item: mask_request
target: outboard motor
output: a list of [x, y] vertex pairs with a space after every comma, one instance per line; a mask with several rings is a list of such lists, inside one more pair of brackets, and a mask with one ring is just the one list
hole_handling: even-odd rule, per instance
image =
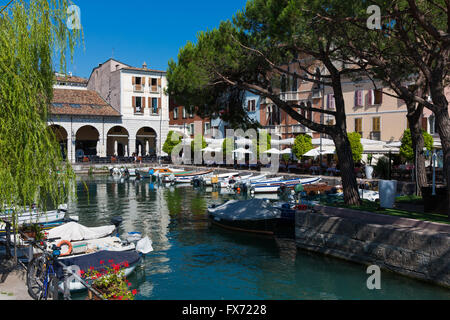
[[123, 218], [119, 216], [111, 218], [111, 223], [116, 227], [115, 232], [118, 238], [119, 236], [119, 227], [122, 223], [123, 222]]
[[291, 190], [285, 185], [281, 185], [277, 191], [279, 197], [281, 198], [285, 198], [290, 196], [291, 194]]
[[203, 187], [205, 185], [205, 181], [204, 181], [203, 177], [197, 177], [192, 180], [192, 182], [193, 186], [197, 188]]

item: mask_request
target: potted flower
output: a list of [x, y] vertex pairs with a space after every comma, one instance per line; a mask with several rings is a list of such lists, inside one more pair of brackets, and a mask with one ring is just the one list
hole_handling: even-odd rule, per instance
[[28, 238], [23, 240], [33, 239], [39, 241], [39, 240], [43, 240], [45, 237], [45, 235], [42, 228], [39, 224], [25, 224], [19, 228], [20, 232]]
[[[100, 271], [92, 267], [86, 272], [81, 269], [81, 276], [87, 281], [91, 282], [91, 286], [100, 293], [101, 293], [106, 300], [134, 300], [137, 290], [130, 290], [131, 283], [125, 277], [125, 268], [129, 267], [128, 262], [124, 262], [122, 265], [118, 264], [114, 264], [112, 260], [108, 262], [112, 265], [110, 266], [105, 265], [104, 261], [100, 261], [100, 264], [105, 266]], [[97, 297], [92, 295], [92, 291], [89, 291], [89, 299], [100, 299]]]

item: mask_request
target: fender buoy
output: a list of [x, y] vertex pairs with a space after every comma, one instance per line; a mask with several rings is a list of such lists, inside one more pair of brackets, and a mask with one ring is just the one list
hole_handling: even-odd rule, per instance
[[70, 241], [65, 240], [61, 240], [57, 245], [57, 247], [60, 247], [64, 245], [68, 246], [68, 251], [64, 253], [61, 252], [60, 257], [62, 257], [70, 255], [72, 253], [73, 247]]

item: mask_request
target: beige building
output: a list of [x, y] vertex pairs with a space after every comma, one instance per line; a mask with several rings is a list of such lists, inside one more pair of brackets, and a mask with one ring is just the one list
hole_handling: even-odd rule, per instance
[[[347, 80], [343, 80], [342, 85], [344, 97], [347, 119], [347, 132], [359, 132], [364, 139], [379, 140], [387, 142], [400, 141], [404, 131], [408, 128], [406, 103], [402, 100], [388, 95], [395, 93], [388, 88], [382, 88], [382, 84], [377, 84], [377, 90], [372, 81], [368, 80], [355, 81]], [[334, 98], [332, 88], [325, 88], [325, 98], [326, 108], [334, 109]], [[325, 122], [334, 121], [333, 117], [326, 115]]]

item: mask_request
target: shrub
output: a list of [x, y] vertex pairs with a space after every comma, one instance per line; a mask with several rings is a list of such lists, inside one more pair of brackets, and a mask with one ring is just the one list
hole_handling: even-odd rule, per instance
[[361, 143], [361, 136], [358, 132], [353, 132], [348, 134], [348, 138], [351, 146], [353, 159], [355, 163], [359, 163], [362, 159], [363, 149], [363, 147]]
[[181, 135], [173, 131], [169, 131], [167, 138], [163, 146], [163, 151], [169, 155], [170, 156], [174, 147], [181, 143], [182, 137]]
[[299, 159], [306, 153], [313, 149], [312, 140], [311, 136], [305, 134], [301, 134], [296, 137], [295, 140], [292, 150], [295, 156]]
[[[411, 133], [410, 129], [406, 129], [401, 140], [402, 144], [400, 148], [400, 155], [405, 159], [410, 162], [413, 162], [415, 157], [414, 155], [414, 151], [412, 145], [412, 140]], [[424, 139], [424, 145], [427, 150], [432, 151], [434, 142], [433, 137], [427, 132], [422, 130], [422, 134]]]

